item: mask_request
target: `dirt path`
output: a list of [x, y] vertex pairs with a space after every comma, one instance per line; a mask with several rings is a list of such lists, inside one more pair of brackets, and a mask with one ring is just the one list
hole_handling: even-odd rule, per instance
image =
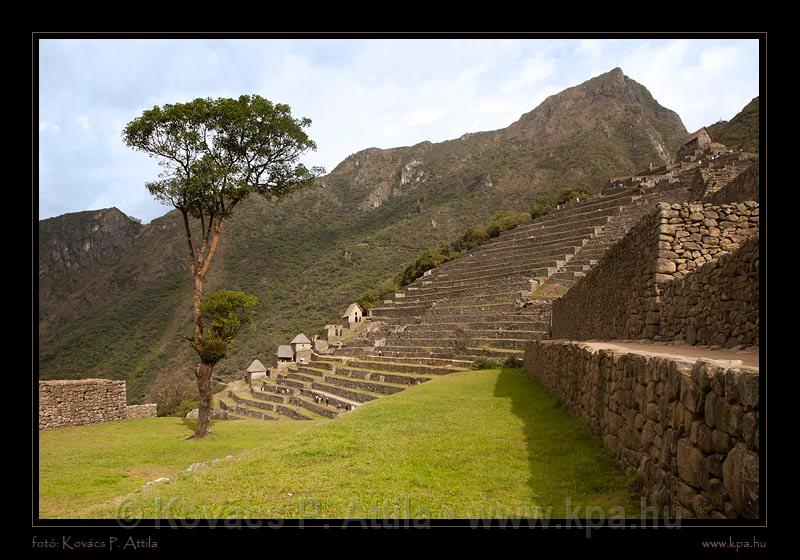
[[726, 361], [739, 361], [743, 366], [759, 368], [759, 353], [757, 348], [741, 350], [727, 349], [716, 349], [700, 346], [673, 345], [643, 342], [617, 341], [580, 341], [585, 345], [595, 349], [605, 349], [629, 351], [647, 355], [654, 355], [684, 358], [690, 361], [694, 361], [701, 358]]

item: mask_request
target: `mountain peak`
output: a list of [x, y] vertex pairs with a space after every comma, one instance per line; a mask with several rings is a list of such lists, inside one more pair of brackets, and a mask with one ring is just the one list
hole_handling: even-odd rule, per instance
[[655, 150], [650, 156], [666, 162], [687, 132], [677, 114], [661, 106], [644, 86], [623, 74], [622, 68], [616, 67], [611, 70], [547, 98], [531, 112], [525, 114], [507, 130], [517, 136], [528, 136], [540, 145], [552, 142], [562, 142], [579, 135], [593, 134], [592, 143], [615, 142], [626, 136], [626, 143], [647, 146]]
[[598, 80], [605, 78], [627, 78], [620, 67], [616, 67], [603, 74], [599, 75], [592, 79]]

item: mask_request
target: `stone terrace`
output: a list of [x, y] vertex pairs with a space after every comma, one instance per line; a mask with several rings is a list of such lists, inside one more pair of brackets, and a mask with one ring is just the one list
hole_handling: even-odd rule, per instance
[[394, 394], [438, 376], [468, 369], [472, 363], [458, 360], [403, 360], [388, 358], [358, 359], [313, 355], [310, 364], [293, 366], [275, 380], [267, 380], [260, 385], [254, 384], [252, 389], [229, 390], [219, 398], [220, 408], [225, 409], [231, 418], [246, 416], [266, 420], [276, 420], [283, 418], [302, 420], [332, 418], [383, 396]]
[[658, 189], [630, 188], [576, 203], [505, 232], [495, 239], [440, 267], [406, 287], [381, 306], [372, 310], [372, 319], [388, 324], [389, 333], [385, 340], [355, 341], [336, 351], [336, 355], [450, 358], [457, 356], [469, 360], [485, 357], [497, 359], [522, 356], [527, 341], [548, 337], [552, 300], [572, 285], [598, 262], [608, 248], [618, 241], [637, 220], [660, 201], [681, 201], [687, 196], [688, 184], [677, 180]]

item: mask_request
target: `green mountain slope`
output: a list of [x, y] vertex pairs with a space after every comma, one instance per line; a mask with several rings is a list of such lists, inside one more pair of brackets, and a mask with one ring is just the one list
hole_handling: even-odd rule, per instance
[[713, 139], [733, 149], [754, 153], [759, 153], [759, 98], [757, 97], [752, 100], [735, 116], [729, 121], [721, 121], [707, 127]]
[[[302, 330], [311, 335], [326, 323], [333, 322], [351, 301], [382, 280], [395, 274], [422, 252], [454, 238], [474, 224], [483, 222], [499, 210], [526, 210], [537, 193], [575, 187], [596, 192], [610, 176], [634, 172], [653, 162], [666, 161], [678, 148], [686, 132], [677, 114], [660, 106], [644, 88], [616, 69], [546, 99], [541, 105], [504, 130], [466, 134], [459, 139], [384, 150], [370, 148], [349, 156], [313, 187], [278, 203], [258, 198], [248, 199], [226, 227], [207, 288], [243, 289], [260, 297], [256, 318], [217, 371], [221, 376], [238, 375], [254, 356], [267, 360], [277, 347]], [[154, 374], [169, 367], [191, 371], [195, 360], [182, 337], [190, 331], [189, 276], [185, 269], [185, 243], [177, 214], [173, 211], [147, 225], [113, 255], [80, 269], [40, 274], [40, 376], [46, 378], [101, 376], [128, 378], [130, 400], [140, 399]], [[40, 245], [60, 236], [58, 227], [40, 228]], [[40, 254], [40, 270], [53, 265]]]

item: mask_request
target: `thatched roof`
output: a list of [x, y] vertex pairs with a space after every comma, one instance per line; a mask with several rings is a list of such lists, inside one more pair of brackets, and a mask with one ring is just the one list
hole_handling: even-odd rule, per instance
[[277, 352], [277, 358], [294, 358], [294, 353], [290, 345], [279, 345]]
[[267, 369], [258, 359], [254, 359], [250, 365], [247, 369], [247, 372], [252, 373], [259, 373], [268, 371]]
[[352, 303], [347, 309], [345, 313], [342, 316], [342, 318], [346, 318], [349, 317], [352, 312], [357, 309], [363, 316], [363, 310], [359, 304], [357, 303]]
[[305, 334], [301, 333], [300, 333], [292, 340], [290, 344], [311, 344], [311, 342]]

